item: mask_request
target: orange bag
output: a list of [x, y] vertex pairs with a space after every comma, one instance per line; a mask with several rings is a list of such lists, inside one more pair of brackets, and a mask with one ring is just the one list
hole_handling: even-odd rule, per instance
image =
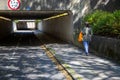
[[78, 40], [79, 42], [83, 41], [83, 33], [81, 31], [79, 34]]

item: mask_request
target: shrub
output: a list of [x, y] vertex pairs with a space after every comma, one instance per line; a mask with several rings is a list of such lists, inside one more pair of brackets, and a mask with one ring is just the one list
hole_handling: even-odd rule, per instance
[[116, 35], [118, 35], [119, 39], [120, 37], [120, 10], [118, 10], [113, 13], [113, 14], [115, 18], [115, 20], [112, 26], [113, 28], [113, 29], [112, 33]]
[[84, 21], [88, 21], [92, 26], [94, 34], [99, 35], [107, 36], [118, 37], [120, 36], [120, 10], [118, 10], [112, 13], [105, 11], [99, 10], [97, 10], [93, 12], [89, 14], [88, 14], [85, 16], [83, 21], [86, 22]]

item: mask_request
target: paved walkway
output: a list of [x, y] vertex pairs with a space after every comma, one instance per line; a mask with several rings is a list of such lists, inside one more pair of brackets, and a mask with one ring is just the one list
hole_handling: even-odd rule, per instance
[[0, 46], [0, 80], [66, 80], [63, 74], [59, 71], [57, 69], [56, 65], [48, 58], [44, 52], [39, 46], [37, 47], [32, 47], [28, 46], [24, 47], [17, 47], [17, 48], [13, 46], [10, 46], [6, 47], [2, 46], [1, 48]]
[[6, 39], [5, 39], [1, 42], [0, 40], [0, 80], [66, 80], [65, 76], [59, 71], [58, 70], [56, 66], [49, 58], [45, 53], [45, 52], [40, 46], [41, 43], [40, 43], [39, 39], [35, 38], [37, 37], [32, 34], [34, 33], [23, 32], [25, 33], [19, 33], [19, 32], [15, 34], [11, 36], [10, 36]]
[[76, 80], [120, 80], [120, 66], [113, 63], [106, 59], [103, 59], [99, 57], [95, 56], [91, 54], [89, 55], [91, 56], [85, 56], [83, 53], [85, 52], [81, 49], [79, 49], [79, 48], [69, 44], [48, 44], [47, 47], [51, 48], [51, 50], [59, 60], [67, 69], [73, 76]]
[[[40, 48], [39, 40], [33, 39], [33, 36], [27, 35], [29, 34], [23, 36], [22, 34], [18, 35], [14, 35], [17, 37], [14, 42], [14, 40], [12, 37], [8, 39], [7, 43], [5, 43], [1, 46], [0, 47], [0, 80], [66, 80], [64, 75], [59, 71], [57, 69], [54, 63], [46, 56], [45, 51]], [[61, 63], [69, 72], [75, 79], [76, 80], [120, 80], [120, 66], [113, 63], [106, 59], [103, 59], [94, 55], [90, 54], [90, 56], [86, 56], [84, 55], [84, 51], [81, 49], [72, 45], [63, 43], [64, 44], [58, 44], [58, 42], [51, 39], [43, 36], [42, 34], [40, 40], [42, 39], [42, 40], [47, 46], [54, 54]], [[2, 46], [6, 44], [10, 44], [6, 46]], [[9, 46], [12, 44], [14, 46]], [[33, 45], [34, 43], [34, 47]]]

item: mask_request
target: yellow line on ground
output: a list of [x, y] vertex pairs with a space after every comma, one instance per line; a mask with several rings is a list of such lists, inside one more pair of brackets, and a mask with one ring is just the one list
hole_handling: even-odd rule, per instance
[[[76, 73], [76, 71], [74, 69], [72, 69], [70, 65], [64, 62], [60, 56], [56, 54], [55, 50], [52, 49], [52, 48], [49, 48], [50, 51], [51, 51], [51, 52], [57, 59], [61, 64], [76, 80], [83, 80], [83, 78], [78, 73]], [[56, 55], [55, 54], [56, 54]]]
[[47, 49], [45, 45], [42, 45], [41, 47], [46, 53], [49, 58], [56, 64], [58, 68], [65, 76], [67, 80], [74, 80], [72, 76], [70, 74], [59, 62], [51, 52]]

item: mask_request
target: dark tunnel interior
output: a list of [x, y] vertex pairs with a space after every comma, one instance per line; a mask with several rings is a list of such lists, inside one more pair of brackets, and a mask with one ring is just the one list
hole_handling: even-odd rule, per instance
[[44, 33], [42, 31], [39, 37], [40, 38], [36, 37], [37, 36], [33, 33], [35, 32], [16, 32], [18, 33], [13, 33], [7, 36], [0, 40], [0, 46], [39, 46], [44, 44], [57, 43], [65, 43], [65, 42], [55, 37], [47, 35]]

